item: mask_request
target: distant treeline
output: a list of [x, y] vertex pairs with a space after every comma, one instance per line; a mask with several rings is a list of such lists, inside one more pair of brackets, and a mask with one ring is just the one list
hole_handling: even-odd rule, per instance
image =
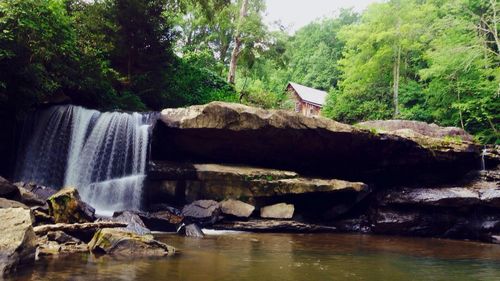
[[20, 115], [33, 105], [65, 95], [76, 103], [102, 109], [147, 110], [204, 103], [214, 100], [233, 101], [270, 108], [294, 108], [284, 91], [287, 82], [291, 81], [329, 91], [329, 98], [322, 115], [342, 122], [353, 123], [364, 120], [393, 118], [410, 119], [462, 127], [473, 133], [483, 142], [500, 143], [500, 37], [498, 31], [500, 4], [495, 0], [395, 0], [372, 4], [361, 15], [349, 10], [338, 11], [337, 16], [313, 22], [289, 36], [286, 28], [277, 23], [271, 28], [264, 24], [265, 0], [98, 0], [94, 1], [72, 0], [1, 0], [0, 5], [0, 111]]

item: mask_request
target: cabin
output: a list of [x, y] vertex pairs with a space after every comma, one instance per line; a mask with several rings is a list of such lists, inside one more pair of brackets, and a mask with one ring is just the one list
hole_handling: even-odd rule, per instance
[[326, 101], [327, 92], [297, 84], [298, 83], [289, 82], [287, 86], [286, 90], [289, 94], [295, 101], [295, 111], [302, 114], [306, 116], [316, 116], [320, 115], [321, 110]]

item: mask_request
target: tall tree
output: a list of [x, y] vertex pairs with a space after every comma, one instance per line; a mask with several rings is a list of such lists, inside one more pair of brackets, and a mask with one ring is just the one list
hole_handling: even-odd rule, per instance
[[228, 77], [227, 79], [228, 83], [233, 84], [235, 83], [236, 71], [238, 59], [240, 55], [241, 51], [242, 41], [242, 28], [247, 16], [248, 8], [248, 0], [243, 0], [241, 6], [237, 26], [236, 31], [234, 37], [234, 45], [230, 60]]

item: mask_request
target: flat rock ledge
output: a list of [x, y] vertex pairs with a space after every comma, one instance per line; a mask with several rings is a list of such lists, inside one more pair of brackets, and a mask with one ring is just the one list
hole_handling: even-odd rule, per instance
[[383, 181], [382, 173], [393, 175], [392, 180], [404, 181], [408, 179], [408, 175], [431, 175], [439, 170], [441, 174], [459, 175], [464, 172], [478, 167], [481, 149], [479, 145], [471, 141], [470, 135], [457, 128], [442, 128], [431, 125], [422, 131], [423, 124], [410, 124], [399, 122], [398, 130], [377, 130], [374, 124], [352, 126], [321, 117], [306, 117], [293, 112], [280, 110], [267, 110], [231, 103], [213, 102], [208, 104], [174, 109], [166, 109], [161, 112], [161, 121], [157, 125], [153, 134], [152, 154], [153, 160], [168, 160], [181, 162], [187, 159], [200, 163], [235, 163], [245, 165], [295, 171], [310, 176], [329, 177], [365, 181], [369, 179]]
[[336, 228], [331, 226], [327, 226], [314, 224], [304, 223], [292, 220], [288, 220], [254, 219], [256, 220], [240, 221], [227, 221], [218, 223], [213, 225], [212, 228], [218, 230], [248, 231], [253, 232], [287, 233], [308, 233], [331, 232], [335, 232]]
[[185, 196], [185, 200], [189, 202], [201, 199], [209, 199], [221, 201], [227, 199], [235, 199], [245, 201], [252, 201], [251, 199], [257, 197], [261, 198], [316, 193], [352, 192], [357, 193], [369, 190], [368, 186], [361, 182], [352, 182], [334, 179], [324, 179], [300, 177], [297, 173], [290, 171], [233, 165], [207, 164], [193, 164], [164, 161], [152, 161], [149, 166], [148, 179], [149, 183], [146, 189], [154, 194], [153, 198], [157, 195], [178, 199], [179, 195]]

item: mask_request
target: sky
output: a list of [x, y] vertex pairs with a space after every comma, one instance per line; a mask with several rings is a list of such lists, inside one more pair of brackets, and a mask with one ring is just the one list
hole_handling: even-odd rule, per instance
[[269, 25], [278, 20], [283, 24], [289, 28], [289, 32], [292, 33], [316, 19], [319, 19], [325, 16], [333, 16], [335, 11], [341, 8], [347, 8], [352, 7], [357, 11], [362, 11], [370, 4], [378, 1], [374, 0], [266, 0], [267, 9], [266, 16], [266, 21]]

